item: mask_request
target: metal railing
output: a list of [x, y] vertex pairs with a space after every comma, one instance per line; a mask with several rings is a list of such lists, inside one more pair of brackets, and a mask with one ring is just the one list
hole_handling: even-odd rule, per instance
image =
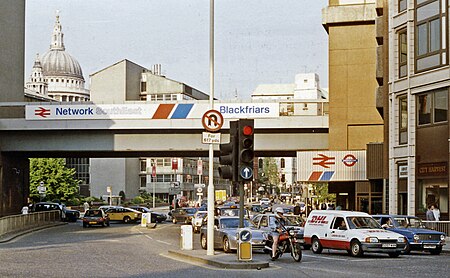
[[46, 211], [44, 212], [36, 212], [27, 214], [15, 215], [8, 216], [0, 218], [0, 236], [10, 233], [29, 230], [40, 226], [44, 226], [61, 220], [59, 211]]
[[450, 221], [423, 221], [427, 228], [438, 231], [443, 232], [449, 237], [450, 235]]

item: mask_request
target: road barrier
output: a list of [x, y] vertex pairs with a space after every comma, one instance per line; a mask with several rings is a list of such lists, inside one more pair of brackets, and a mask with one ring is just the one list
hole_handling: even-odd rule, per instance
[[443, 232], [448, 236], [450, 236], [450, 221], [423, 221], [427, 228], [442, 232]]
[[37, 227], [44, 226], [61, 220], [59, 211], [46, 211], [44, 212], [36, 212], [27, 214], [13, 215], [0, 218], [0, 237], [6, 234], [29, 230], [33, 229]]

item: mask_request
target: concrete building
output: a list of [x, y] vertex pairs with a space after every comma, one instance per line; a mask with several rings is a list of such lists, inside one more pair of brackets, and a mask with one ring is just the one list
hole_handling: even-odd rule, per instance
[[[97, 197], [107, 195], [106, 190], [107, 186], [111, 186], [113, 195], [118, 195], [122, 190], [127, 198], [136, 197], [142, 190], [153, 194], [153, 187], [157, 197], [166, 200], [173, 198], [174, 194], [181, 194], [192, 200], [197, 198], [194, 185], [208, 182], [207, 171], [208, 163], [207, 159], [202, 159], [202, 177], [195, 177], [198, 172], [198, 158], [165, 157], [162, 153], [160, 157], [122, 158], [94, 158], [90, 159], [91, 169], [91, 195]], [[161, 65], [155, 65], [152, 70], [146, 68], [125, 59], [90, 75], [91, 83], [91, 99], [95, 104], [106, 103], [120, 103], [135, 102], [153, 103], [157, 102], [172, 103], [188, 100], [208, 100], [209, 96], [183, 83], [161, 76]], [[229, 193], [231, 188], [219, 179], [218, 170], [214, 169], [214, 180], [217, 189], [224, 189]], [[155, 177], [152, 177], [153, 166], [155, 166]]]
[[[378, 85], [375, 77], [377, 45], [375, 38], [376, 31], [375, 26], [376, 11], [375, 0], [330, 0], [328, 6], [323, 9], [323, 25], [329, 36], [329, 111], [330, 115], [329, 128], [329, 151], [351, 151], [366, 150], [369, 143], [380, 143], [384, 142], [383, 120], [376, 108], [375, 91]], [[383, 179], [372, 180], [368, 179], [354, 180], [350, 177], [348, 179], [329, 183], [329, 192], [337, 195], [336, 205], [344, 209], [366, 211], [372, 213], [382, 213], [384, 187]]]
[[389, 23], [386, 27], [389, 37], [389, 51], [383, 58], [389, 58], [389, 77], [388, 81], [389, 95], [389, 178], [390, 182], [389, 193], [389, 212], [416, 215], [424, 217], [426, 209], [429, 205], [437, 205], [441, 213], [441, 220], [449, 220], [449, 173], [448, 169], [449, 153], [449, 137], [448, 112], [449, 100], [448, 93], [450, 82], [448, 39], [449, 28], [448, 15], [448, 1], [440, 0], [411, 1], [401, 0], [389, 2]]

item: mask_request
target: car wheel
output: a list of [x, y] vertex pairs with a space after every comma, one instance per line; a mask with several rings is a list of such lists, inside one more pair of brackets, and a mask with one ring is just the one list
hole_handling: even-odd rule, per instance
[[363, 251], [360, 242], [357, 240], [353, 240], [350, 245], [350, 247], [351, 255], [355, 257], [359, 257], [363, 255]]
[[172, 220], [173, 224], [176, 224], [177, 222], [176, 218], [173, 218]]
[[123, 222], [126, 223], [130, 223], [131, 222], [131, 218], [129, 216], [125, 216], [123, 219]]
[[231, 253], [232, 251], [230, 246], [230, 242], [228, 238], [229, 237], [224, 237], [223, 242], [223, 249], [225, 253]]
[[313, 253], [318, 254], [322, 253], [323, 248], [321, 244], [319, 239], [315, 237], [312, 241], [312, 245], [311, 248]]
[[87, 226], [87, 224], [83, 222], [83, 228], [86, 228]]
[[109, 227], [110, 226], [110, 222], [108, 220], [107, 222], [107, 226]]
[[207, 239], [205, 234], [201, 234], [200, 241], [201, 241], [201, 245], [202, 249], [206, 250], [207, 248]]
[[441, 253], [442, 249], [441, 245], [440, 247], [438, 247], [434, 250], [430, 250], [430, 254], [435, 255], [439, 255]]

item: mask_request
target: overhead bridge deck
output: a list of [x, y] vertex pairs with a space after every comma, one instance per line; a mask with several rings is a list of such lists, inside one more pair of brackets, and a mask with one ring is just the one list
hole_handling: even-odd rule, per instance
[[[202, 143], [202, 134], [205, 130], [200, 118], [168, 119], [51, 119], [35, 120], [25, 117], [21, 118], [6, 118], [0, 119], [0, 152], [11, 153], [28, 157], [59, 157], [69, 155], [73, 157], [127, 157], [156, 156], [196, 156], [203, 157], [208, 156], [209, 146]], [[328, 148], [328, 115], [293, 115], [270, 118], [255, 118], [255, 156], [296, 156], [296, 152], [300, 150], [316, 150]], [[229, 121], [236, 119], [225, 118], [220, 133], [222, 142], [228, 142]], [[213, 149], [218, 152], [219, 148], [216, 144]]]

